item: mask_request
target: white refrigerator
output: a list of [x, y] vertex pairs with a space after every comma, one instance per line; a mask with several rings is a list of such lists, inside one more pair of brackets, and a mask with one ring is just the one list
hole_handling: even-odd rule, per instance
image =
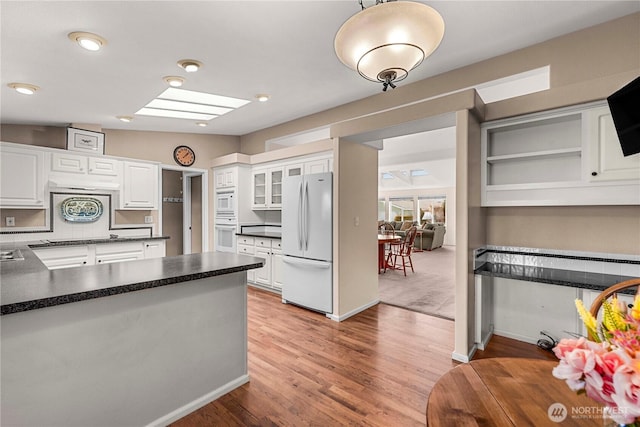
[[324, 313], [332, 313], [332, 172], [288, 177], [283, 178], [282, 209], [282, 231], [283, 275], [282, 296], [283, 302], [291, 303]]

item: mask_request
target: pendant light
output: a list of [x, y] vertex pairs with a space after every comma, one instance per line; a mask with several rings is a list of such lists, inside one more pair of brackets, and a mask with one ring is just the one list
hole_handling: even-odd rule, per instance
[[363, 77], [371, 81], [383, 83], [383, 91], [386, 91], [388, 86], [395, 88], [395, 83], [406, 78], [409, 72], [416, 67], [439, 46], [444, 34], [444, 20], [438, 12], [425, 4], [409, 1], [387, 1], [377, 0], [375, 5], [364, 8], [361, 1], [362, 10], [345, 22], [336, 34], [334, 46], [338, 58], [347, 66], [357, 71]]

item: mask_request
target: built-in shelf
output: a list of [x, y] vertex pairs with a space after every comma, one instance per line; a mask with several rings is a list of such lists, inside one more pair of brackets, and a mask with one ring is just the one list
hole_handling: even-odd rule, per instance
[[525, 159], [534, 160], [549, 158], [576, 156], [581, 156], [582, 150], [580, 146], [576, 148], [571, 148], [550, 150], [506, 155], [493, 156], [487, 157], [487, 163], [494, 163], [506, 161], [519, 160]]

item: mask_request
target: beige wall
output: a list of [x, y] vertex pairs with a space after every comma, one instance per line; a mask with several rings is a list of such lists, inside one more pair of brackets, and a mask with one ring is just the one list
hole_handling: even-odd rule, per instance
[[569, 206], [565, 207], [500, 207], [487, 209], [487, 243], [495, 245], [534, 247], [564, 250], [578, 250], [608, 253], [616, 253], [640, 255], [640, 206]]
[[334, 277], [338, 278], [334, 286], [334, 316], [342, 316], [378, 300], [377, 243], [375, 230], [377, 226], [377, 173], [378, 151], [372, 148], [352, 142], [338, 141], [334, 156], [334, 166], [336, 173], [334, 180], [334, 218], [338, 220], [334, 225], [333, 237], [339, 243], [333, 247], [338, 249], [334, 253]]
[[[4, 227], [6, 223], [6, 217], [14, 217], [15, 221], [15, 227], [43, 227], [46, 223], [46, 215], [47, 211], [42, 209], [0, 209], [0, 227]], [[7, 231], [11, 230], [7, 228]]]

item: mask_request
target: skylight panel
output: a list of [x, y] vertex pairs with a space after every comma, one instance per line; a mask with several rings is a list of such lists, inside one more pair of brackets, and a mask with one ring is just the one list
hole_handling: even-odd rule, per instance
[[209, 105], [214, 106], [226, 107], [235, 109], [245, 105], [251, 101], [241, 99], [206, 93], [174, 88], [167, 88], [163, 93], [158, 96], [159, 99], [163, 99]]
[[232, 108], [228, 108], [208, 105], [200, 104], [196, 104], [185, 102], [175, 101], [160, 99], [154, 99], [145, 106], [145, 107], [169, 110], [203, 113], [219, 116], [234, 110]]
[[141, 115], [154, 116], [158, 117], [175, 118], [185, 119], [200, 120], [210, 120], [217, 116], [214, 115], [191, 112], [182, 111], [178, 111], [159, 109], [144, 107], [134, 114]]
[[419, 169], [417, 170], [411, 170], [411, 175], [412, 177], [427, 176], [428, 174], [429, 173], [425, 170], [423, 169]]

